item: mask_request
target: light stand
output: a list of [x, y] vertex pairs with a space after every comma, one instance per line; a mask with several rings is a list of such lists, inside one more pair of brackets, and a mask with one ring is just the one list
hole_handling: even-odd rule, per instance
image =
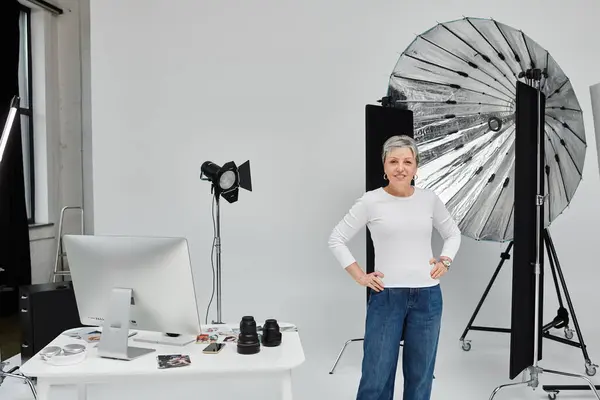
[[[544, 148], [544, 137], [542, 119], [542, 114], [543, 110], [541, 108], [542, 98], [540, 82], [541, 82], [542, 72], [540, 69], [530, 69], [525, 74], [528, 84], [536, 89], [537, 95], [536, 109], [537, 113], [536, 126], [536, 141], [537, 147], [536, 162], [537, 170], [536, 176], [537, 180], [535, 202], [536, 215], [535, 216], [535, 228], [536, 232], [535, 249], [535, 261], [533, 267], [535, 285], [534, 296], [535, 300], [533, 330], [533, 363], [525, 369], [524, 376], [529, 373], [529, 379], [522, 382], [506, 384], [501, 385], [495, 388], [490, 397], [490, 400], [501, 390], [507, 387], [526, 385], [531, 387], [535, 390], [539, 385], [539, 374], [546, 372], [552, 374], [579, 378], [585, 380], [598, 400], [600, 400], [600, 395], [596, 390], [592, 382], [585, 376], [558, 371], [545, 369], [539, 366], [539, 342], [541, 337], [540, 308], [540, 281], [542, 273], [541, 267], [543, 260], [543, 228], [544, 222], [542, 209], [547, 197], [544, 192], [544, 171], [542, 167]], [[519, 90], [519, 86], [523, 87], [524, 83], [518, 82], [517, 92]], [[527, 229], [524, 227], [519, 227], [519, 229]], [[515, 175], [521, 172], [516, 171]]]
[[[212, 324], [223, 324], [222, 317], [222, 286], [220, 220], [220, 198], [222, 197], [230, 203], [235, 203], [238, 199], [239, 187], [252, 192], [252, 187], [249, 160], [238, 167], [233, 161], [227, 162], [221, 167], [208, 160], [201, 165], [201, 173], [200, 180], [211, 181], [211, 192], [214, 196], [214, 203], [216, 211], [214, 218], [214, 236], [213, 249], [216, 249], [216, 270], [215, 274], [216, 286], [217, 319]], [[208, 307], [209, 309], [212, 301], [212, 296]]]
[[[590, 87], [591, 101], [594, 120], [596, 140], [597, 147], [600, 151], [600, 82]], [[589, 390], [588, 385], [544, 385], [542, 389], [549, 393], [549, 399], [555, 399], [560, 390], [571, 391]], [[600, 391], [600, 385], [596, 385], [596, 389]], [[599, 168], [600, 166], [600, 158], [599, 160]]]

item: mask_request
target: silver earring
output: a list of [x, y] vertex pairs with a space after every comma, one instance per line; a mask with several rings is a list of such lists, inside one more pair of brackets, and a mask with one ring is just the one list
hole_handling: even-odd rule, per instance
[[415, 180], [419, 179], [418, 178], [418, 176], [416, 175], [412, 178]]
[[387, 176], [384, 172], [383, 177], [384, 178], [382, 179], [387, 180]]

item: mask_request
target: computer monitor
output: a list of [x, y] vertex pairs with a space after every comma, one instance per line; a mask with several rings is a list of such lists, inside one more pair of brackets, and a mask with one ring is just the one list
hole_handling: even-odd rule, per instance
[[63, 240], [81, 322], [85, 325], [102, 326], [102, 332], [98, 347], [98, 356], [126, 360], [131, 360], [155, 350], [128, 346], [129, 329], [196, 336], [201, 329], [187, 240], [183, 238], [120, 236], [64, 235]]

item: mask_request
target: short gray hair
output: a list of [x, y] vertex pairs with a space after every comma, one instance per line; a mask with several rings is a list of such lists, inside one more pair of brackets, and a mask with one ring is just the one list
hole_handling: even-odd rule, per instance
[[397, 135], [391, 137], [387, 139], [383, 146], [382, 155], [382, 162], [385, 162], [385, 159], [389, 152], [395, 148], [409, 148], [412, 152], [415, 158], [418, 166], [420, 160], [420, 156], [418, 151], [418, 147], [416, 141], [412, 137], [405, 135]]

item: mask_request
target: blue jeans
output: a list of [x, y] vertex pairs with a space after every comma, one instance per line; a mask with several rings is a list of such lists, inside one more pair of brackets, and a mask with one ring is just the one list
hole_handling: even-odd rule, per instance
[[372, 291], [368, 301], [364, 343], [364, 353], [362, 365], [362, 374], [356, 400], [390, 400], [394, 398], [394, 390], [401, 340], [405, 341], [402, 347], [402, 362], [404, 382], [403, 400], [429, 400], [431, 392], [439, 336], [443, 302], [440, 285], [430, 287], [418, 288], [386, 288], [380, 292]]

